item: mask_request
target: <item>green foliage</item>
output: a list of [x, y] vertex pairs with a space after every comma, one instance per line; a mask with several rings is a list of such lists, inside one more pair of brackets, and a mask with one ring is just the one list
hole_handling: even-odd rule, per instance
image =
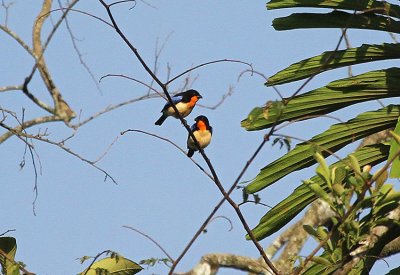
[[375, 133], [395, 126], [397, 122], [400, 112], [398, 106], [393, 105], [382, 109], [361, 114], [355, 118], [343, 123], [336, 124], [332, 126], [326, 131], [305, 142], [300, 143], [292, 150], [282, 157], [264, 167], [257, 176], [246, 188], [249, 193], [253, 193], [265, 188], [292, 172], [297, 171], [310, 166], [316, 163], [314, 156], [315, 152], [320, 151], [325, 156], [332, 154], [345, 146]]
[[[305, 181], [290, 195], [266, 213], [253, 230], [254, 235], [260, 240], [276, 232], [289, 222], [308, 205], [318, 198], [328, 203], [335, 215], [332, 219], [333, 231], [323, 227], [313, 228], [305, 225], [305, 230], [319, 242], [323, 242], [324, 253], [311, 259], [312, 264], [307, 266], [304, 274], [330, 273], [344, 266], [348, 260], [347, 256], [365, 241], [370, 229], [380, 225], [388, 225], [387, 213], [397, 207], [400, 199], [400, 194], [387, 182], [388, 176], [387, 168], [392, 165], [391, 176], [400, 177], [400, 122], [400, 105], [390, 105], [375, 111], [364, 111], [353, 119], [333, 125], [327, 130], [297, 145], [282, 157], [266, 165], [259, 173], [245, 188], [248, 194], [252, 194], [270, 186], [289, 174], [318, 163], [315, 176]], [[333, 81], [323, 87], [277, 101], [269, 101], [265, 106], [255, 107], [242, 122], [242, 127], [249, 131], [263, 130], [284, 122], [289, 122], [311, 119], [362, 102], [379, 99], [400, 97], [400, 68], [394, 67], [387, 69], [377, 70]], [[273, 20], [273, 27], [277, 30], [320, 28], [360, 29], [399, 33], [400, 23], [394, 18], [400, 18], [400, 6], [377, 0], [360, 1], [348, 0], [272, 0], [267, 5], [268, 9], [309, 7], [316, 8], [332, 8], [330, 13], [296, 13]], [[279, 85], [309, 78], [328, 70], [338, 69], [347, 66], [383, 60], [398, 59], [400, 55], [400, 44], [395, 43], [378, 45], [364, 45], [344, 50], [328, 51], [316, 56], [304, 59], [293, 64], [268, 78], [266, 86]], [[346, 146], [366, 137], [395, 127], [392, 144], [378, 144], [359, 148], [345, 158], [329, 166], [324, 159]], [[363, 260], [353, 267], [350, 274], [359, 274], [368, 272], [379, 255], [380, 250], [389, 241], [400, 234], [398, 225], [392, 219], [391, 223], [396, 230], [383, 236], [373, 247], [369, 247], [363, 254]], [[386, 167], [371, 174], [371, 166], [390, 160]], [[274, 144], [280, 141], [274, 139]]]
[[[120, 275], [131, 275], [135, 274], [139, 272], [143, 269], [140, 265], [113, 252], [110, 257], [105, 258], [96, 262], [84, 271], [77, 275], [107, 275], [111, 274]], [[87, 260], [89, 257], [82, 257], [83, 261]]]
[[19, 265], [14, 261], [17, 248], [16, 239], [12, 237], [0, 237], [0, 249], [2, 253], [0, 253], [0, 262], [2, 269], [2, 273], [6, 275], [19, 275], [20, 273]]
[[[277, 231], [289, 222], [307, 206], [313, 202], [317, 198], [316, 194], [312, 192], [307, 185], [303, 183], [293, 191], [293, 193], [279, 203], [264, 215], [257, 226], [252, 230], [258, 240], [269, 236]], [[374, 165], [387, 159], [389, 152], [389, 145], [379, 144], [377, 145], [366, 146], [357, 150], [353, 154], [357, 159], [360, 165], [361, 166], [370, 165]], [[350, 162], [349, 158], [344, 158], [344, 159], [335, 163], [330, 166], [330, 169], [335, 171], [336, 178], [334, 183], [342, 182], [348, 173], [345, 166], [349, 166]], [[325, 191], [330, 192], [326, 183], [317, 175], [310, 179], [313, 183], [318, 183]]]
[[[318, 197], [331, 205], [331, 209], [336, 213], [332, 221], [336, 230], [331, 230], [331, 235], [328, 240], [328, 231], [322, 226], [315, 228], [308, 226], [304, 226], [306, 231], [320, 242], [325, 242], [324, 248], [324, 252], [322, 256], [313, 258], [313, 263], [309, 269], [305, 274], [314, 274], [315, 270], [319, 270], [324, 269], [327, 274], [328, 267], [330, 273], [340, 267], [346, 262], [347, 256], [367, 240], [371, 229], [379, 225], [383, 225], [394, 224], [387, 217], [387, 213], [397, 208], [400, 200], [400, 192], [396, 192], [391, 184], [378, 185], [377, 183], [374, 188], [370, 188], [371, 180], [374, 177], [367, 171], [363, 171], [359, 170], [359, 163], [356, 156], [350, 157], [353, 168], [348, 168], [348, 173], [344, 181], [340, 184], [342, 192], [336, 192], [328, 186], [330, 196], [320, 196], [319, 190], [311, 189]], [[360, 261], [352, 272], [357, 275], [364, 270], [371, 268], [371, 259], [379, 257], [380, 250], [369, 249], [363, 256], [370, 260]], [[391, 231], [390, 235], [386, 234], [384, 241], [379, 246], [383, 246], [400, 235], [399, 226], [395, 225], [395, 230]], [[326, 169], [321, 159], [317, 172]], [[327, 181], [326, 174], [316, 173], [323, 181]], [[332, 168], [328, 174], [334, 173]], [[366, 195], [369, 189], [371, 195]], [[367, 212], [365, 216], [360, 215]]]
[[141, 265], [146, 265], [150, 267], [154, 266], [159, 263], [162, 263], [168, 266], [168, 264], [172, 263], [172, 261], [168, 258], [153, 258], [153, 257], [151, 258], [142, 260], [138, 263]]
[[[373, 71], [352, 77], [334, 81], [323, 87], [305, 93], [295, 97], [285, 105], [280, 102], [271, 102], [263, 107], [257, 107], [253, 109], [246, 119], [242, 120], [242, 127], [250, 131], [265, 129], [272, 126], [275, 123], [280, 123], [293, 120], [297, 121], [310, 119], [320, 115], [324, 115], [330, 113], [357, 103], [380, 99], [398, 97], [400, 96], [400, 92], [398, 88], [400, 85], [400, 68], [390, 68], [383, 70]], [[280, 77], [290, 83], [291, 74], [298, 77], [307, 68], [307, 64], [301, 64], [297, 67], [290, 70], [290, 74], [283, 71], [275, 76]], [[311, 71], [307, 78], [314, 73]], [[398, 57], [400, 57], [400, 46], [399, 49]], [[274, 79], [274, 75], [269, 80]], [[289, 101], [287, 97], [284, 101]]]
[[395, 178], [400, 178], [400, 118], [393, 132], [391, 133], [394, 138], [392, 139], [391, 144], [391, 149], [389, 155], [389, 160], [393, 160], [392, 165], [392, 167], [390, 173], [390, 177]]

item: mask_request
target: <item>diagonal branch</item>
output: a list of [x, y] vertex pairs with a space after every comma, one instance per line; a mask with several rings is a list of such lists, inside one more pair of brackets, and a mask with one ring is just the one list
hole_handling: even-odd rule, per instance
[[[147, 64], [143, 59], [137, 50], [126, 37], [120, 29], [118, 25], [115, 20], [111, 11], [111, 6], [106, 4], [103, 0], [98, 0], [103, 6], [105, 8], [110, 19], [115, 28], [116, 31], [123, 40], [132, 51], [139, 61], [145, 70], [163, 90], [164, 93], [171, 104], [174, 110], [178, 115], [181, 122], [184, 126], [194, 141], [200, 153], [207, 164], [208, 168], [209, 168], [214, 179], [215, 184], [220, 191], [224, 197], [234, 209], [242, 224], [247, 233], [259, 252], [262, 257], [266, 263], [271, 269], [275, 274], [280, 274], [279, 273], [268, 258], [265, 253], [261, 245], [259, 244], [250, 228], [247, 223], [239, 207], [230, 197], [223, 187], [213, 166], [211, 162], [207, 156], [204, 151], [200, 146], [196, 138], [193, 134], [190, 128], [186, 122], [179, 113], [176, 107], [173, 103], [166, 84], [162, 83], [160, 79], [156, 76]], [[174, 269], [179, 261], [178, 258], [173, 264], [169, 273], [172, 274]], [[189, 73], [192, 69], [186, 71]]]
[[[49, 71], [44, 59], [44, 53], [45, 47], [42, 46], [41, 37], [41, 32], [45, 21], [49, 15], [52, 3], [52, 0], [43, 0], [42, 8], [34, 23], [33, 28], [33, 51], [37, 59], [36, 65], [47, 88], [49, 92], [53, 99], [54, 105], [54, 114], [66, 122], [70, 121], [76, 114], [63, 99], [61, 94], [54, 82]], [[33, 75], [32, 73], [25, 81], [25, 87], [29, 83]], [[56, 28], [54, 28], [53, 31], [54, 32]], [[35, 66], [33, 71], [35, 71]]]

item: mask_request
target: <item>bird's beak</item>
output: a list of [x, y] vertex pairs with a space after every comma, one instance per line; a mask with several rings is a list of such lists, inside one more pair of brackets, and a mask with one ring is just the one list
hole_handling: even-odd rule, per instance
[[200, 94], [198, 97], [199, 99], [202, 98], [203, 98]]

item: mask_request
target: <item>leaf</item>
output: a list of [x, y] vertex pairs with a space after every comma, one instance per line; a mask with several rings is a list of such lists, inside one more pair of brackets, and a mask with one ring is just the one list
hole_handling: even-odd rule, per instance
[[351, 164], [351, 168], [358, 174], [361, 174], [361, 170], [360, 165], [356, 157], [352, 154], [351, 154], [348, 156]]
[[314, 137], [308, 141], [299, 144], [291, 151], [263, 168], [252, 182], [245, 187], [248, 193], [254, 193], [263, 189], [274, 183], [285, 176], [291, 173], [313, 165], [315, 161], [313, 157], [315, 151], [320, 150], [323, 156], [327, 156], [339, 150], [345, 146], [355, 141], [380, 131], [394, 127], [400, 114], [398, 106], [391, 106], [375, 111], [365, 112], [345, 123], [341, 123], [333, 125], [326, 131]]
[[[246, 119], [243, 120], [241, 124], [247, 131], [259, 130], [271, 127], [275, 123], [281, 123], [285, 121], [304, 120], [329, 113], [357, 103], [373, 100], [400, 96], [400, 91], [398, 88], [400, 85], [400, 68], [390, 68], [385, 70], [380, 70], [368, 72], [357, 76], [341, 79], [330, 83], [324, 87], [319, 88], [297, 96], [290, 100], [286, 107], [277, 109], [277, 103], [273, 102], [264, 107], [257, 107], [253, 109]], [[292, 74], [297, 75], [297, 68], [292, 68], [289, 73], [280, 75], [278, 80], [284, 79]], [[400, 59], [400, 45], [398, 48]], [[280, 117], [278, 113], [282, 113]]]
[[392, 4], [382, 1], [365, 1], [343, 0], [273, 0], [267, 3], [267, 9], [275, 9], [288, 8], [301, 7], [324, 8], [340, 9], [344, 10], [359, 11], [363, 12], [367, 10], [373, 11], [372, 12], [399, 18], [400, 12], [400, 6]]
[[[114, 275], [132, 275], [137, 273], [141, 271], [143, 268], [134, 262], [121, 256], [112, 258], [111, 257], [105, 258], [94, 263], [86, 274], [89, 275], [97, 275], [96, 270], [106, 270], [110, 273]], [[85, 274], [86, 270], [81, 273], [77, 275], [81, 275]]]
[[323, 14], [311, 13], [295, 13], [288, 16], [274, 19], [272, 26], [278, 31], [311, 28], [327, 28], [368, 29], [396, 33], [400, 33], [400, 23], [397, 21], [385, 16], [382, 16], [371, 13], [354, 14], [341, 11], [332, 11], [332, 12]]
[[335, 51], [326, 51], [320, 55], [305, 59], [299, 62], [293, 64], [270, 77], [265, 84], [268, 86], [279, 85], [307, 78], [325, 71], [357, 64], [389, 59], [396, 59], [400, 57], [400, 44], [389, 44], [385, 43], [381, 45], [376, 45], [364, 44], [359, 47]]
[[330, 171], [325, 159], [324, 158], [321, 154], [317, 152], [314, 155], [315, 160], [319, 163], [319, 165], [316, 170], [317, 174], [318, 174], [327, 182], [330, 187], [331, 185], [331, 171]]
[[393, 160], [392, 162], [392, 166], [390, 172], [390, 177], [393, 178], [400, 178], [400, 154], [399, 156], [400, 149], [400, 145], [398, 139], [395, 137], [400, 135], [400, 117], [395, 128], [393, 132], [394, 137], [391, 142], [391, 146], [388, 160]]
[[398, 267], [397, 267], [389, 271], [386, 275], [396, 275], [400, 274], [400, 266]]
[[322, 257], [317, 256], [313, 256], [315, 257], [312, 257], [311, 261], [312, 261], [321, 265], [326, 266], [332, 266], [332, 264], [329, 260]]
[[[283, 200], [264, 215], [257, 226], [252, 230], [258, 240], [265, 238], [276, 232], [288, 223], [308, 205], [312, 203], [318, 197], [304, 184], [302, 184], [293, 191], [293, 193]], [[379, 144], [362, 147], [353, 153], [358, 160], [361, 166], [368, 165], [366, 164], [375, 165], [382, 162], [387, 159], [390, 145]], [[313, 176], [310, 180], [321, 185], [321, 186], [325, 191], [329, 191], [328, 187], [319, 176]], [[347, 157], [341, 161], [335, 163], [330, 166], [331, 171], [335, 167], [342, 167], [339, 169], [343, 169], [349, 161]]]
[[19, 275], [20, 273], [19, 266], [14, 261], [17, 248], [16, 239], [12, 237], [0, 237], [0, 249], [7, 254], [7, 259], [4, 255], [0, 254], [0, 263], [2, 267], [2, 270], [5, 275]]
[[376, 189], [379, 190], [384, 183], [385, 183], [388, 178], [388, 174], [387, 170], [384, 170], [383, 172], [379, 170], [379, 175], [376, 179]]
[[313, 226], [306, 224], [305, 225], [304, 223], [303, 228], [308, 234], [312, 236], [317, 237], [317, 233]]

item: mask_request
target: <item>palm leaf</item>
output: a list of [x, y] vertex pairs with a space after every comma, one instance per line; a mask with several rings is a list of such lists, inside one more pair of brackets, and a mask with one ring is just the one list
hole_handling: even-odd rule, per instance
[[400, 44], [389, 44], [385, 43], [381, 45], [374, 45], [364, 44], [360, 47], [352, 48], [346, 50], [330, 51], [325, 52], [320, 55], [309, 58], [293, 64], [270, 77], [266, 83], [267, 86], [278, 85], [304, 79], [322, 72], [351, 65], [389, 59], [396, 59], [400, 58]]
[[371, 12], [390, 16], [399, 18], [400, 14], [400, 6], [389, 3], [385, 1], [370, 1], [338, 0], [273, 0], [267, 3], [267, 8], [270, 9], [293, 8], [298, 7], [327, 8], [356, 11], [367, 12]]
[[[294, 192], [274, 207], [265, 215], [261, 219], [258, 225], [252, 230], [256, 237], [259, 240], [269, 236], [277, 231], [289, 222], [307, 206], [313, 202], [317, 198], [314, 192], [313, 192], [304, 184], [302, 184], [293, 191]], [[377, 144], [375, 145], [366, 146], [357, 150], [353, 154], [361, 166], [370, 165], [375, 165], [386, 160], [388, 156], [390, 145]], [[310, 180], [320, 185], [325, 191], [330, 192], [325, 182], [318, 176], [313, 176]], [[330, 169], [337, 167], [344, 167], [349, 161], [348, 157], [331, 165]]]
[[303, 120], [326, 114], [357, 103], [373, 100], [400, 96], [400, 68], [390, 68], [390, 69], [374, 71], [363, 74], [357, 76], [334, 81], [324, 87], [310, 91], [301, 95], [292, 98], [286, 106], [279, 102], [274, 102], [264, 107], [257, 107], [253, 109], [246, 119], [243, 120], [241, 124], [246, 130], [250, 131], [268, 128], [277, 123], [293, 120]]
[[353, 14], [341, 11], [332, 11], [332, 12], [323, 14], [309, 13], [295, 13], [288, 16], [274, 19], [272, 24], [275, 29], [279, 31], [296, 29], [319, 28], [343, 28], [366, 29], [376, 30], [380, 31], [396, 33], [400, 33], [400, 22], [384, 16], [376, 15], [371, 13]]
[[316, 151], [320, 151], [324, 156], [328, 156], [334, 152], [355, 141], [380, 131], [394, 127], [396, 125], [400, 112], [400, 106], [394, 105], [389, 106], [376, 111], [365, 112], [347, 122], [333, 125], [326, 131], [314, 137], [308, 141], [298, 144], [294, 149], [277, 160], [264, 167], [250, 184], [246, 186], [247, 193], [254, 193], [261, 190], [274, 183], [283, 177], [293, 172], [311, 166], [316, 162], [313, 156]]

